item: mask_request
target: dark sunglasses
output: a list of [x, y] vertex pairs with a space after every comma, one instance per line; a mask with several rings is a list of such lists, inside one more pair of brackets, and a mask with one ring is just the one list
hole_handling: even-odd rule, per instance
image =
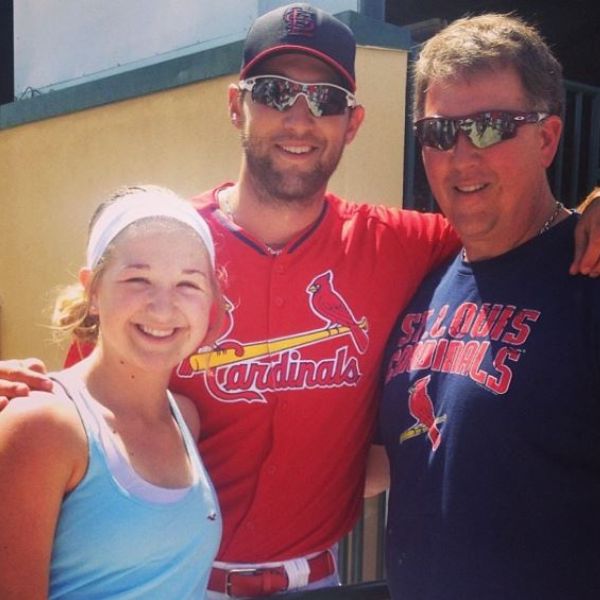
[[273, 108], [279, 111], [284, 111], [293, 106], [299, 96], [304, 96], [311, 112], [316, 117], [342, 115], [349, 108], [354, 108], [357, 104], [355, 96], [347, 90], [334, 84], [326, 83], [303, 83], [285, 77], [272, 75], [262, 75], [239, 81], [239, 89], [251, 92], [251, 97], [254, 102]]
[[450, 150], [457, 142], [459, 132], [463, 132], [475, 147], [482, 149], [486, 148], [505, 140], [516, 137], [518, 126], [526, 124], [538, 123], [548, 117], [550, 113], [542, 112], [489, 111], [456, 118], [432, 117], [420, 119], [414, 123], [415, 135], [422, 145], [445, 151]]

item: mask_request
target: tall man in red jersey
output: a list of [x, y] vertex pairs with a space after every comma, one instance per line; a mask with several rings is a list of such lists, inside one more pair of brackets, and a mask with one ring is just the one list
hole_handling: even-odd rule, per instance
[[[213, 352], [200, 350], [177, 368], [171, 389], [194, 398], [203, 424], [199, 448], [218, 493], [225, 531], [210, 585], [212, 598], [265, 597], [283, 591], [337, 584], [334, 546], [354, 525], [362, 504], [365, 467], [373, 429], [378, 372], [384, 344], [396, 316], [415, 291], [425, 274], [458, 248], [457, 238], [441, 217], [348, 202], [325, 191], [346, 145], [353, 141], [364, 118], [364, 109], [356, 102], [354, 65], [355, 43], [351, 31], [337, 19], [306, 4], [293, 4], [274, 10], [256, 20], [247, 37], [239, 83], [229, 88], [229, 109], [232, 123], [240, 132], [243, 150], [239, 181], [223, 184], [193, 200], [210, 225], [216, 244], [218, 264], [226, 269], [227, 325]], [[0, 395], [14, 396], [24, 393], [25, 384], [44, 386], [44, 378], [8, 360], [0, 366], [0, 376], [24, 383], [0, 382]]]
[[[229, 107], [232, 124], [239, 130], [244, 151], [238, 182], [221, 186], [193, 200], [212, 228], [220, 262], [227, 272], [228, 327], [211, 356], [209, 374], [202, 370], [207, 358], [200, 353], [179, 367], [172, 388], [197, 400], [203, 429], [200, 451], [216, 487], [224, 516], [224, 536], [210, 586], [218, 599], [230, 583], [235, 596], [265, 595], [284, 590], [337, 584], [334, 546], [353, 527], [362, 505], [365, 466], [372, 433], [378, 370], [383, 347], [396, 313], [412, 295], [425, 273], [456, 248], [456, 237], [440, 217], [351, 204], [325, 191], [346, 145], [353, 140], [363, 122], [364, 110], [355, 100], [354, 43], [352, 32], [338, 20], [303, 3], [275, 10], [257, 20], [247, 36], [239, 84], [229, 88]], [[237, 574], [230, 569], [261, 567], [256, 575]]]

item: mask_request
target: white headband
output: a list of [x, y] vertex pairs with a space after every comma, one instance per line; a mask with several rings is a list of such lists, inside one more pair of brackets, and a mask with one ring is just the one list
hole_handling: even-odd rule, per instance
[[108, 246], [118, 234], [131, 224], [141, 219], [155, 217], [169, 217], [189, 226], [197, 233], [207, 249], [213, 270], [215, 266], [215, 250], [213, 240], [209, 229], [205, 221], [189, 203], [181, 199], [174, 194], [167, 194], [162, 190], [157, 192], [149, 191], [140, 192], [143, 197], [136, 193], [124, 196], [107, 206], [102, 212], [92, 228], [87, 248], [87, 266], [91, 269], [95, 268]]

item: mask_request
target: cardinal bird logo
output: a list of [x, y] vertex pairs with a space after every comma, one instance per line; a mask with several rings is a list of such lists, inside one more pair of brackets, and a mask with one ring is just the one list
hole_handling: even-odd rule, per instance
[[314, 312], [328, 323], [328, 327], [346, 326], [358, 351], [362, 354], [366, 351], [369, 341], [367, 333], [368, 329], [367, 318], [363, 317], [359, 322], [354, 316], [347, 303], [333, 287], [333, 272], [329, 270], [314, 278], [307, 288], [310, 304]]
[[410, 413], [417, 421], [416, 425], [418, 428], [422, 427], [427, 433], [432, 446], [433, 451], [437, 450], [441, 442], [441, 434], [437, 426], [438, 419], [436, 419], [433, 403], [427, 389], [431, 376], [429, 375], [418, 380], [409, 389], [408, 407]]

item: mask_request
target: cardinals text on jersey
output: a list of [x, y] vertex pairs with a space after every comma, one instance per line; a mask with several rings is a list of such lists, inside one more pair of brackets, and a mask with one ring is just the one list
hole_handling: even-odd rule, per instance
[[197, 353], [184, 361], [178, 366], [177, 375], [183, 378], [189, 378], [197, 375], [203, 377], [209, 393], [216, 399], [223, 402], [266, 403], [265, 391], [355, 386], [361, 376], [359, 363], [346, 346], [338, 347], [333, 356], [316, 361], [303, 358], [301, 348], [326, 341], [335, 336], [346, 336], [349, 342], [360, 354], [364, 354], [369, 344], [367, 317], [356, 318], [347, 302], [335, 288], [333, 271], [329, 270], [314, 277], [306, 287], [310, 309], [325, 323], [322, 327], [275, 339], [244, 343], [229, 337], [234, 328], [235, 308], [231, 301], [226, 302], [228, 324], [225, 332], [218, 341], [216, 349]]

